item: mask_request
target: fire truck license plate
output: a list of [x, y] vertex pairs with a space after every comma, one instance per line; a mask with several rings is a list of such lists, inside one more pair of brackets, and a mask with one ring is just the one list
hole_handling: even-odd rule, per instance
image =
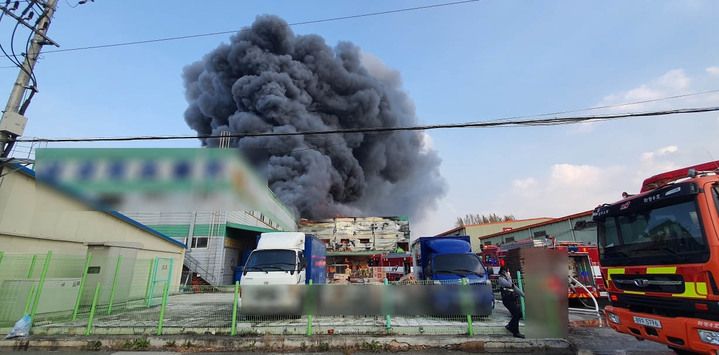
[[647, 326], [657, 328], [662, 328], [661, 323], [659, 320], [648, 318], [635, 316], [633, 317], [635, 324]]

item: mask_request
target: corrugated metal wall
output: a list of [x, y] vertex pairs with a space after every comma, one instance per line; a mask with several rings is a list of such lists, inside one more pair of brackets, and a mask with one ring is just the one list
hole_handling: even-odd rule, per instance
[[586, 221], [588, 222], [592, 220], [591, 215], [563, 220], [559, 220], [555, 222], [540, 226], [534, 227], [531, 226], [525, 229], [514, 231], [510, 231], [504, 234], [481, 240], [483, 244], [489, 241], [493, 245], [498, 245], [506, 241], [511, 240], [515, 241], [533, 238], [544, 238], [545, 235], [550, 235], [558, 241], [575, 241], [596, 244], [596, 227], [591, 226], [580, 230], [575, 230], [574, 227], [578, 221]]

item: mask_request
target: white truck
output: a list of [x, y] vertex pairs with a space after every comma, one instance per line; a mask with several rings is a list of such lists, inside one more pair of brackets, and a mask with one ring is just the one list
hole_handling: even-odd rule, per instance
[[244, 267], [240, 285], [279, 285], [308, 284], [311, 279], [313, 284], [326, 284], [326, 248], [323, 242], [314, 236], [298, 232], [272, 232], [261, 234], [257, 247], [250, 255]]

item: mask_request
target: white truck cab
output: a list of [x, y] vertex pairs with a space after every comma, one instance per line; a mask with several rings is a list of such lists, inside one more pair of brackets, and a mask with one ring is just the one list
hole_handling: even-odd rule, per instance
[[251, 253], [246, 263], [240, 283], [242, 285], [277, 285], [304, 284], [306, 280], [306, 274], [307, 260], [304, 254], [305, 242], [305, 234], [298, 232], [274, 232], [272, 233], [263, 233], [259, 239], [257, 248]]

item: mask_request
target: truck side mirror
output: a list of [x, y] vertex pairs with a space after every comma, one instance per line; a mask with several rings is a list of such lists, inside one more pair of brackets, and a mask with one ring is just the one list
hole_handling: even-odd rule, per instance
[[300, 258], [300, 270], [302, 270], [306, 268], [307, 266], [307, 259], [303, 256], [305, 255], [301, 255]]

